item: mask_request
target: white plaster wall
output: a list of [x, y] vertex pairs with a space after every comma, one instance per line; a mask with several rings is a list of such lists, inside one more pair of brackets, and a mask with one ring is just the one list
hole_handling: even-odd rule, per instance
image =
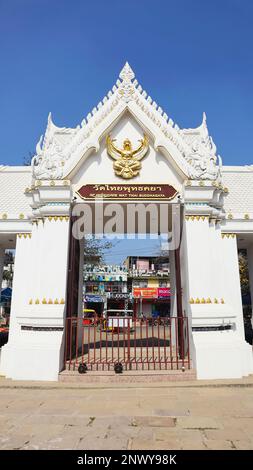
[[253, 244], [252, 244], [248, 247], [247, 252], [248, 265], [249, 275], [249, 281], [251, 297], [252, 309], [252, 319], [251, 317], [252, 326], [253, 328]]
[[[8, 377], [15, 379], [38, 380], [57, 380], [59, 371], [62, 367], [64, 347], [63, 343], [64, 337], [63, 333], [65, 313], [65, 303], [42, 304], [42, 299], [57, 301], [66, 300], [66, 289], [68, 258], [69, 220], [47, 220], [34, 225], [31, 238], [18, 238], [17, 242], [14, 273], [12, 306], [11, 307], [10, 332], [8, 344], [2, 348], [0, 371]], [[22, 326], [39, 328], [48, 327], [53, 329], [49, 331], [32, 331], [22, 330]], [[39, 304], [35, 304], [35, 299], [39, 299]], [[31, 298], [33, 303], [29, 304]]]
[[[219, 225], [200, 220], [190, 220], [185, 221], [186, 231], [187, 256], [189, 296], [188, 301], [188, 314], [192, 321], [192, 326], [208, 327], [230, 322], [235, 325], [232, 330], [222, 331], [193, 331], [192, 357], [199, 379], [232, 378], [238, 378], [253, 372], [252, 348], [245, 342], [244, 337], [239, 273], [236, 238], [222, 238]], [[211, 304], [189, 304], [189, 298], [200, 299], [209, 297], [213, 300]], [[219, 304], [213, 304], [214, 297], [219, 300]], [[226, 303], [220, 303], [222, 297]]]
[[237, 317], [235, 319], [236, 323], [236, 330], [241, 339], [245, 339], [244, 328], [243, 315], [240, 283], [239, 266], [238, 256], [237, 241], [237, 237], [223, 237], [221, 245], [222, 262], [221, 271], [221, 277], [223, 280], [223, 286], [225, 299], [230, 305], [234, 315]]
[[[114, 160], [108, 155], [105, 142], [105, 135], [100, 143], [100, 148], [98, 152], [90, 154], [72, 179], [73, 189], [78, 190], [84, 184], [106, 183], [117, 184], [121, 183], [128, 184], [139, 183], [145, 184], [152, 183], [169, 184], [173, 186], [179, 191], [181, 191], [182, 180], [176, 172], [167, 158], [160, 153], [155, 151], [153, 145], [151, 138], [150, 141], [150, 148], [147, 155], [141, 160], [142, 168], [139, 175], [134, 178], [129, 180], [125, 180], [115, 175], [113, 167]], [[116, 139], [115, 145], [122, 149], [124, 139], [129, 138], [132, 143], [134, 149], [139, 145], [139, 140], [143, 138], [143, 133], [145, 132], [130, 114], [126, 113], [114, 127], [110, 131], [112, 137]]]
[[29, 237], [23, 238], [17, 237], [15, 258], [14, 263], [14, 268], [13, 285], [9, 332], [9, 341], [3, 348], [2, 346], [1, 357], [0, 370], [2, 374], [6, 374], [10, 377], [12, 376], [12, 372], [15, 368], [15, 363], [18, 355], [13, 354], [13, 347], [18, 342], [18, 338], [21, 332], [19, 322], [18, 324], [17, 316], [22, 313], [27, 305], [27, 300], [29, 293], [30, 286], [28, 280], [28, 279], [32, 279], [31, 268], [32, 253], [31, 246], [31, 240]]

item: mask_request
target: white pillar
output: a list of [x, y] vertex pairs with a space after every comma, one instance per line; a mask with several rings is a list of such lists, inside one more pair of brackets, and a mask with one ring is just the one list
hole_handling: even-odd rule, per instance
[[23, 312], [27, 306], [27, 299], [29, 295], [30, 283], [32, 280], [32, 274], [31, 270], [32, 266], [32, 249], [31, 234], [19, 234], [17, 236], [14, 266], [14, 271], [12, 293], [12, 297], [9, 330], [9, 336], [8, 343], [2, 347], [0, 367], [0, 372], [5, 375], [12, 378], [15, 373], [15, 366], [18, 356], [17, 351], [19, 347], [20, 337], [22, 336], [21, 327], [17, 317]]
[[248, 265], [249, 277], [249, 282], [251, 298], [251, 303], [252, 315], [251, 320], [252, 326], [253, 328], [253, 244], [252, 244], [248, 247], [247, 252]]
[[3, 277], [4, 264], [5, 250], [4, 248], [0, 247], [0, 294], [1, 292]]
[[8, 344], [3, 348], [1, 360], [1, 372], [14, 379], [35, 380], [58, 380], [58, 372], [62, 369], [64, 352], [64, 332], [68, 259], [69, 231], [69, 216], [47, 216], [33, 225], [32, 235], [18, 237], [16, 252], [10, 325], [10, 334]]
[[[193, 337], [192, 358], [197, 371], [197, 377], [201, 379], [230, 378], [238, 378], [253, 372], [252, 350], [244, 340], [240, 284], [237, 252], [236, 237], [231, 235], [222, 234], [220, 226], [207, 216], [196, 216], [186, 216], [184, 248], [185, 257], [184, 270], [184, 278], [188, 280], [188, 288], [184, 292], [188, 292], [188, 299], [184, 298], [185, 304], [188, 311], [188, 316], [192, 318]], [[229, 324], [233, 325], [231, 329], [217, 330], [217, 328]]]

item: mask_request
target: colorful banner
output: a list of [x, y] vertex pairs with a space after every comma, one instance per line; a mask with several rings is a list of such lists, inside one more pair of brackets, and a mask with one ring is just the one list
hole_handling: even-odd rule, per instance
[[158, 293], [158, 298], [163, 298], [170, 297], [171, 295], [171, 293], [170, 288], [159, 288], [157, 289]]
[[134, 298], [147, 298], [145, 299], [153, 298], [157, 298], [157, 288], [134, 288], [133, 291]]

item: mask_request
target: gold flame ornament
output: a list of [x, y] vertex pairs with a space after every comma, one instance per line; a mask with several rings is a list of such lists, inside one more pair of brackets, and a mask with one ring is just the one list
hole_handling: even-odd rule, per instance
[[127, 137], [123, 143], [123, 149], [120, 149], [115, 146], [114, 143], [116, 139], [112, 139], [109, 134], [106, 139], [107, 151], [110, 156], [115, 160], [113, 167], [116, 175], [120, 177], [125, 179], [129, 179], [134, 177], [138, 175], [142, 166], [139, 160], [143, 159], [147, 152], [149, 147], [149, 141], [148, 137], [144, 133], [144, 138], [140, 140], [140, 144], [137, 149], [133, 150], [131, 141]]

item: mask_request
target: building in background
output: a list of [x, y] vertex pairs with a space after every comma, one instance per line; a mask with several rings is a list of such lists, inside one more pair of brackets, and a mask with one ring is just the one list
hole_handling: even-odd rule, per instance
[[111, 265], [91, 265], [85, 264], [83, 272], [84, 276], [84, 285], [83, 289], [84, 299], [84, 308], [90, 308], [96, 310], [97, 314], [102, 315], [104, 309], [128, 309], [132, 299], [132, 293], [128, 291], [127, 278], [127, 269], [125, 266]]
[[140, 257], [134, 256], [128, 256], [124, 262], [124, 264], [128, 271], [128, 289], [132, 291], [134, 312], [135, 316], [155, 317], [160, 316], [169, 316], [170, 312], [170, 279], [169, 260], [167, 257], [151, 256]]

